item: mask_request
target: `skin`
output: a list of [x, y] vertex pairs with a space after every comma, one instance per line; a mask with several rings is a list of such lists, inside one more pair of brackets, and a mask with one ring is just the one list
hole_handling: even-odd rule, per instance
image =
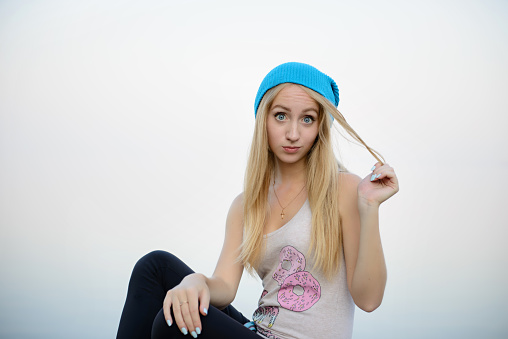
[[[381, 304], [386, 282], [386, 268], [379, 230], [379, 205], [398, 191], [398, 181], [393, 168], [386, 164], [376, 163], [369, 175], [362, 179], [354, 174], [341, 173], [339, 209], [342, 220], [344, 249], [348, 286], [356, 306], [370, 313]], [[298, 86], [291, 85], [284, 88], [275, 98], [267, 117], [267, 129], [269, 146], [276, 158], [275, 181], [269, 193], [270, 216], [264, 229], [265, 234], [272, 232], [282, 226], [296, 214], [307, 198], [306, 189], [301, 190], [305, 184], [305, 158], [317, 137], [319, 128], [318, 122], [319, 106], [309, 95]], [[243, 196], [241, 193], [233, 202], [227, 216], [224, 244], [215, 270], [211, 278], [199, 273], [192, 274], [184, 278], [180, 284], [167, 293], [163, 306], [164, 314], [169, 324], [175, 323], [183, 333], [190, 333], [195, 338], [202, 330], [200, 315], [205, 316], [210, 304], [222, 309], [232, 302], [236, 294], [244, 267], [236, 261], [242, 240]], [[281, 204], [284, 208], [284, 220], [280, 218]], [[170, 309], [173, 308], [174, 320], [171, 316]], [[279, 199], [275, 198], [274, 189]]]
[[[271, 212], [265, 227], [265, 234], [273, 232], [281, 227], [296, 214], [307, 198], [307, 193], [305, 189], [302, 191], [306, 181], [305, 174], [305, 162], [307, 154], [313, 146], [319, 131], [318, 119], [319, 111], [319, 105], [304, 91], [298, 86], [292, 85], [285, 88], [277, 95], [272, 104], [267, 119], [267, 131], [270, 150], [274, 153], [276, 161], [275, 176], [275, 183], [271, 188], [269, 199], [270, 208]], [[299, 147], [296, 152], [287, 151], [287, 147]], [[281, 204], [284, 208], [284, 219], [280, 217], [282, 210]], [[274, 189], [277, 193], [277, 198], [274, 193]]]

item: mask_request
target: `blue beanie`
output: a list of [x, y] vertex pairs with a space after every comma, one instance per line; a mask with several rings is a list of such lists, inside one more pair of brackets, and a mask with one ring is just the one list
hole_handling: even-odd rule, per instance
[[257, 115], [257, 111], [261, 100], [265, 93], [270, 89], [282, 83], [292, 83], [302, 85], [317, 92], [323, 96], [336, 106], [339, 104], [339, 90], [334, 80], [314, 67], [307, 64], [295, 62], [289, 62], [279, 65], [270, 71], [263, 80], [256, 95], [255, 104], [255, 116]]

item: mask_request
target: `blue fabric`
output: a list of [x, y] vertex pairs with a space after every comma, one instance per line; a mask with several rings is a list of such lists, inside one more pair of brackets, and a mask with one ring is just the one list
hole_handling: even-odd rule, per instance
[[261, 99], [268, 90], [282, 83], [293, 83], [302, 85], [317, 92], [323, 96], [336, 106], [339, 104], [339, 90], [334, 80], [314, 67], [307, 64], [295, 62], [289, 62], [279, 65], [270, 71], [263, 80], [257, 93], [254, 107], [256, 116]]
[[251, 321], [249, 322], [244, 324], [245, 327], [252, 331], [257, 332], [257, 330], [255, 322]]

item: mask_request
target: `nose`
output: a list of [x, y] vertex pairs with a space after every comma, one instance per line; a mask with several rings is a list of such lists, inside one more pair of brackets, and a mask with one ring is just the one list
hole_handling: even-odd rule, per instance
[[288, 125], [286, 133], [286, 139], [293, 142], [296, 141], [298, 141], [300, 136], [298, 123], [296, 122], [292, 122], [289, 124]]

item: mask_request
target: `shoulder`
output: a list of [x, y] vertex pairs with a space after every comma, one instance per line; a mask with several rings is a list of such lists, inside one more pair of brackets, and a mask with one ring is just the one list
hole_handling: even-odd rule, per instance
[[244, 197], [243, 192], [238, 195], [235, 198], [232, 202], [228, 213], [227, 222], [228, 225], [241, 225], [243, 221], [243, 215]]
[[236, 212], [240, 212], [240, 210], [243, 214], [244, 193], [243, 195], [243, 192], [241, 193], [235, 197], [231, 204], [230, 211]]
[[358, 185], [362, 179], [357, 175], [349, 172], [339, 172], [339, 194], [343, 197], [351, 194], [356, 195]]
[[352, 173], [346, 172], [339, 172], [339, 185], [338, 189], [339, 199], [339, 206], [340, 214], [344, 216], [357, 209], [357, 205], [356, 207], [358, 196], [357, 189], [361, 179], [358, 175]]

